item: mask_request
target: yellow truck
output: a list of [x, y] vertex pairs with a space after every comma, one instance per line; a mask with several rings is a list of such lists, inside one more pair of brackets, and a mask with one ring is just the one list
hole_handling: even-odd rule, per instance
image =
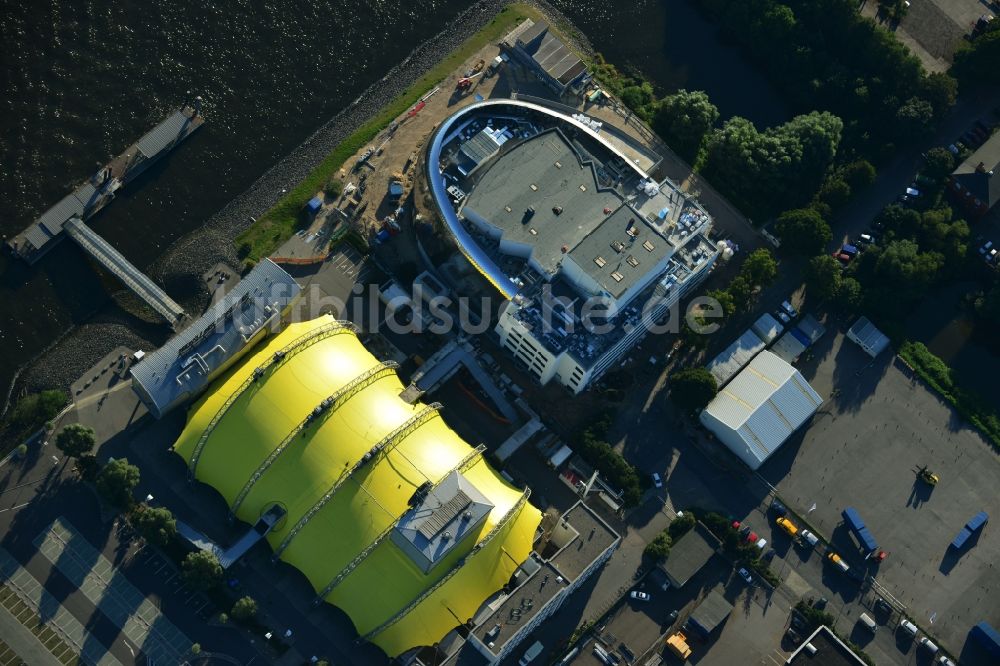
[[777, 525], [783, 529], [787, 534], [793, 538], [797, 537], [799, 530], [787, 517], [780, 517], [776, 519]]
[[678, 632], [667, 638], [666, 645], [673, 654], [683, 660], [687, 660], [691, 656], [692, 652], [687, 642], [686, 636], [682, 632]]

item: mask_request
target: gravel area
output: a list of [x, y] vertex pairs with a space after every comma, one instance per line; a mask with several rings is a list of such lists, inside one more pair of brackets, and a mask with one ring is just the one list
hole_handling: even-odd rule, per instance
[[[465, 37], [479, 30], [513, 0], [482, 0], [462, 13], [434, 38], [419, 46], [406, 58], [309, 137], [292, 152], [269, 169], [251, 186], [214, 215], [202, 227], [176, 241], [150, 269], [151, 276], [190, 312], [201, 312], [208, 302], [208, 295], [200, 280], [201, 274], [219, 261], [239, 266], [232, 240], [280, 199], [283, 191], [289, 190], [302, 180], [344, 139], [462, 43]], [[115, 301], [92, 316], [86, 323], [70, 329], [19, 373], [12, 391], [13, 395], [54, 387], [66, 388], [86, 370], [117, 346], [148, 349], [158, 347], [167, 338], [167, 332], [150, 311], [128, 291], [115, 295]], [[572, 26], [571, 21], [545, 2], [530, 2], [559, 25]], [[578, 30], [573, 30], [576, 47], [587, 54], [593, 50]]]

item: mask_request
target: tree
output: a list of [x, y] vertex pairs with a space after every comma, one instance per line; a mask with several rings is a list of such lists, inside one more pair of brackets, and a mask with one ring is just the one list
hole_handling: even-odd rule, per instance
[[736, 311], [736, 304], [732, 294], [729, 290], [721, 289], [713, 290], [706, 293], [706, 297], [716, 300], [720, 305], [725, 316], [732, 316]]
[[654, 92], [649, 82], [643, 81], [625, 87], [620, 95], [623, 102], [638, 115], [645, 120], [649, 120], [652, 116], [653, 109], [655, 98]]
[[806, 267], [805, 274], [805, 283], [810, 296], [814, 296], [820, 301], [825, 301], [835, 296], [841, 283], [842, 275], [842, 269], [838, 260], [831, 256], [823, 254], [817, 256], [810, 260]]
[[93, 429], [87, 426], [77, 423], [66, 425], [57, 436], [55, 442], [56, 446], [67, 456], [75, 458], [79, 458], [92, 450], [95, 443], [95, 433]]
[[238, 621], [245, 622], [249, 622], [255, 618], [258, 610], [256, 601], [251, 596], [244, 596], [236, 601], [233, 606], [231, 612], [232, 617]]
[[943, 258], [940, 254], [931, 252], [921, 252], [916, 242], [907, 239], [890, 242], [878, 257], [875, 269], [877, 275], [885, 279], [887, 288], [895, 288], [898, 293], [908, 294], [922, 293], [936, 278], [943, 264]]
[[929, 149], [925, 155], [925, 160], [924, 173], [929, 177], [939, 181], [951, 174], [955, 167], [955, 161], [954, 156], [950, 151], [943, 147], [937, 147]]
[[182, 562], [182, 575], [185, 581], [194, 588], [201, 591], [206, 591], [214, 587], [221, 581], [223, 570], [216, 556], [211, 552], [199, 550], [188, 554]]
[[898, 123], [896, 129], [898, 135], [905, 139], [916, 139], [926, 134], [930, 128], [934, 117], [934, 109], [928, 101], [918, 97], [911, 97], [898, 108], [896, 116]]
[[96, 480], [96, 487], [100, 495], [108, 502], [121, 508], [128, 508], [134, 501], [133, 492], [140, 480], [140, 473], [137, 467], [128, 463], [128, 460], [123, 458], [111, 461], [99, 473]]
[[869, 186], [874, 183], [877, 175], [876, 169], [871, 163], [864, 159], [860, 159], [845, 165], [840, 169], [841, 176], [853, 190], [857, 190]]
[[817, 193], [817, 198], [827, 204], [833, 210], [839, 209], [846, 205], [850, 199], [851, 195], [851, 187], [843, 178], [834, 175], [828, 178], [824, 182]]
[[766, 287], [772, 284], [777, 276], [777, 264], [771, 252], [766, 248], [761, 248], [752, 252], [745, 261], [741, 269], [741, 275], [745, 276], [750, 283], [755, 286]]
[[681, 369], [671, 376], [670, 391], [670, 396], [677, 406], [686, 412], [693, 412], [703, 409], [717, 395], [718, 387], [715, 376], [704, 367]]
[[835, 304], [841, 311], [849, 313], [855, 312], [861, 306], [863, 294], [861, 284], [853, 277], [842, 278], [834, 296], [834, 300]]
[[779, 216], [774, 229], [781, 241], [783, 247], [794, 253], [805, 256], [813, 255], [823, 251], [832, 239], [832, 232], [828, 223], [812, 208], [803, 208], [786, 211]]
[[154, 508], [143, 505], [133, 514], [132, 519], [133, 524], [146, 541], [162, 547], [170, 543], [176, 535], [176, 522], [169, 510], [165, 508]]
[[667, 559], [669, 555], [672, 542], [671, 538], [665, 530], [656, 535], [656, 537], [646, 545], [643, 552], [648, 557], [656, 562], [661, 562]]
[[803, 203], [811, 198], [830, 166], [840, 141], [843, 125], [840, 119], [827, 112], [813, 112], [803, 116], [798, 116], [783, 125], [759, 132], [748, 119], [733, 117], [710, 136], [707, 144], [704, 171], [706, 176], [744, 208], [762, 215]]
[[986, 88], [1000, 84], [1000, 69], [997, 65], [1000, 60], [1000, 20], [995, 20], [989, 24], [986, 30], [969, 43], [961, 43], [954, 56], [954, 63], [952, 69], [958, 79], [963, 90], [969, 90], [979, 88]]
[[975, 311], [981, 317], [995, 325], [1000, 325], [1000, 284], [979, 295], [974, 302]]
[[735, 312], [740, 313], [748, 311], [751, 307], [753, 303], [754, 291], [754, 286], [746, 276], [741, 273], [734, 278], [730, 284], [727, 290], [733, 300]]
[[942, 118], [955, 104], [958, 91], [958, 81], [948, 73], [936, 72], [928, 75], [924, 82], [924, 90], [922, 95], [931, 104], [936, 118]]
[[705, 137], [712, 129], [719, 118], [719, 111], [710, 101], [706, 93], [702, 91], [689, 91], [682, 89], [676, 93], [665, 98], [661, 101], [653, 119], [654, 128], [673, 150], [684, 159], [693, 163], [697, 157]]

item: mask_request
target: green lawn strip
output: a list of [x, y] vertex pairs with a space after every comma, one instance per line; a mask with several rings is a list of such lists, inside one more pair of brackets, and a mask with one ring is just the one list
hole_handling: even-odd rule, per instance
[[515, 3], [504, 8], [486, 25], [389, 103], [374, 117], [365, 123], [338, 145], [308, 176], [246, 230], [236, 238], [235, 245], [241, 255], [255, 262], [269, 255], [295, 232], [301, 210], [305, 205], [351, 157], [371, 141], [396, 118], [416, 103], [426, 93], [455, 70], [469, 57], [490, 43], [496, 42], [526, 18], [537, 20], [542, 17], [538, 10], [528, 5]]
[[935, 390], [965, 418], [984, 434], [994, 448], [1000, 450], [1000, 416], [984, 399], [975, 393], [963, 389], [956, 384], [952, 370], [938, 357], [932, 353], [922, 343], [906, 341], [900, 348], [898, 354], [914, 371], [918, 376]]

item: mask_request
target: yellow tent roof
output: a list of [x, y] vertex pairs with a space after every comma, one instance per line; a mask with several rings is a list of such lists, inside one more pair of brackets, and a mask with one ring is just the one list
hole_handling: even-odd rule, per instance
[[[348, 613], [360, 633], [393, 657], [414, 647], [436, 643], [461, 621], [469, 620], [485, 599], [504, 585], [529, 552], [541, 513], [523, 500], [526, 496], [506, 482], [440, 418], [437, 405], [408, 404], [398, 397], [403, 388], [392, 365], [382, 364], [365, 349], [349, 326], [327, 317], [291, 325], [223, 376], [191, 410], [188, 424], [174, 446], [200, 480], [216, 488], [239, 518], [251, 524], [278, 502], [288, 513], [266, 538], [282, 559], [302, 571], [319, 594]], [[494, 505], [477, 535], [461, 542], [426, 574], [386, 536], [409, 507], [408, 501], [422, 483], [436, 484], [457, 469]], [[358, 462], [377, 445], [383, 448], [368, 464]], [[306, 418], [326, 400], [327, 408], [312, 419]]]

